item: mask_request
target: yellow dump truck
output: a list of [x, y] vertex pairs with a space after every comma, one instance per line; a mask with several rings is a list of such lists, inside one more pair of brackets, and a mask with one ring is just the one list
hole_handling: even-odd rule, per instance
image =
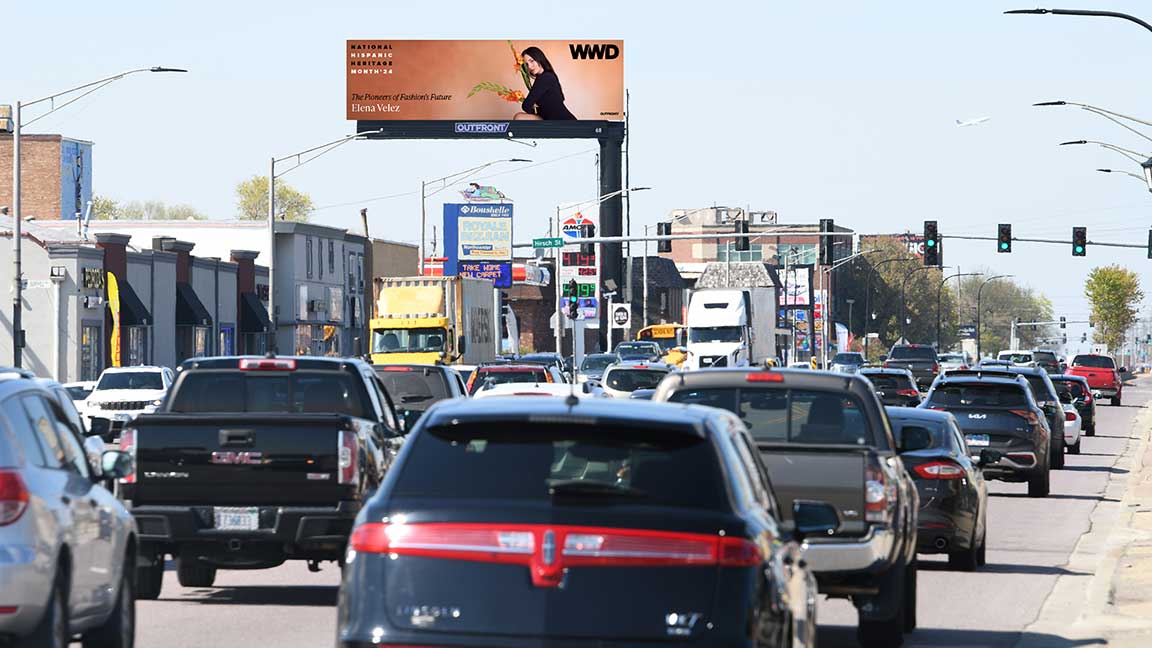
[[490, 280], [461, 277], [390, 277], [374, 279], [377, 292], [375, 316], [370, 322], [372, 345], [371, 357], [374, 364], [449, 364], [460, 363], [476, 365], [496, 357], [496, 320], [493, 285]]

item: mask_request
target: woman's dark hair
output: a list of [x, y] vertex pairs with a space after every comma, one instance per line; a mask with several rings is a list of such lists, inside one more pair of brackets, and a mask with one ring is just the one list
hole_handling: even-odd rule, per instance
[[550, 72], [554, 73], [554, 70], [546, 56], [541, 49], [535, 46], [530, 46], [521, 52], [521, 56], [529, 56], [540, 64], [544, 72]]

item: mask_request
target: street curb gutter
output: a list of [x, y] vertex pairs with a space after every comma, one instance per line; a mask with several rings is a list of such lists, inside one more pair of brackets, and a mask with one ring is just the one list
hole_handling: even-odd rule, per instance
[[1124, 558], [1134, 549], [1143, 548], [1146, 554], [1152, 551], [1152, 520], [1142, 522], [1136, 515], [1141, 512], [1152, 513], [1152, 450], [1149, 446], [1149, 432], [1152, 428], [1152, 401], [1133, 420], [1127, 445], [1112, 466], [1114, 470], [1090, 519], [1090, 530], [1080, 538], [1065, 567], [1071, 573], [1059, 576], [1035, 621], [1027, 627], [1015, 646], [1022, 648], [1069, 645], [1068, 639], [1078, 640], [1077, 645], [1152, 646], [1152, 616], [1146, 613], [1152, 602], [1152, 596], [1145, 598], [1140, 609], [1125, 610], [1128, 606], [1117, 600], [1117, 585], [1134, 576], [1147, 583], [1152, 593], [1152, 560], [1143, 560], [1133, 574], [1133, 562]]

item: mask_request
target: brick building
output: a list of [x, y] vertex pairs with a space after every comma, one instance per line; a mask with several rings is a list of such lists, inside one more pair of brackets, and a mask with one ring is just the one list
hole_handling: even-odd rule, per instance
[[[26, 218], [34, 217], [38, 220], [64, 220], [75, 219], [77, 214], [82, 213], [92, 197], [92, 143], [55, 134], [21, 136], [22, 215]], [[11, 206], [13, 201], [12, 183], [13, 173], [12, 134], [0, 134], [0, 205]]]

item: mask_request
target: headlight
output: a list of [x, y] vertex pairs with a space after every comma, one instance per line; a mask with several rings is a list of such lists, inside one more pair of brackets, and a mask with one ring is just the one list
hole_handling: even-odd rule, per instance
[[162, 399], [157, 399], [153, 401], [152, 401], [151, 405], [157, 407], [161, 405], [162, 403]]

